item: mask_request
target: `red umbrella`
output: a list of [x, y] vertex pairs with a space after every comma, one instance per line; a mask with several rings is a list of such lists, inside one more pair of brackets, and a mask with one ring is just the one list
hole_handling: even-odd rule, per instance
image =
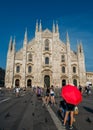
[[77, 87], [69, 84], [63, 87], [62, 88], [61, 95], [65, 100], [66, 102], [72, 104], [76, 105], [80, 103], [82, 100], [82, 96], [80, 92], [77, 88]]

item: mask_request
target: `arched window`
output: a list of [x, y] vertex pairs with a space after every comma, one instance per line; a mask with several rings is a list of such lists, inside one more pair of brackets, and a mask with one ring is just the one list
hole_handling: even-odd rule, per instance
[[47, 38], [45, 41], [45, 50], [48, 51], [49, 51], [49, 40]]
[[61, 55], [61, 62], [65, 62], [65, 55]]
[[62, 66], [62, 73], [65, 73], [65, 68], [66, 67]]
[[30, 54], [32, 53], [28, 54], [28, 61], [32, 62], [32, 54]]
[[30, 66], [28, 66], [28, 73], [31, 73], [32, 71], [32, 67]]
[[20, 71], [20, 66], [18, 66], [20, 65], [16, 66], [16, 73], [19, 73]]
[[73, 73], [76, 73], [76, 67], [73, 67]]
[[47, 56], [45, 59], [45, 64], [49, 64], [49, 58]]

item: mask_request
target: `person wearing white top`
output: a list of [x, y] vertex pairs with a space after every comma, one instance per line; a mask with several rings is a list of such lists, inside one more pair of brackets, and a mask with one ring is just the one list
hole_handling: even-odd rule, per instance
[[51, 86], [50, 91], [51, 103], [54, 104], [55, 104], [55, 93], [53, 88]]
[[16, 97], [19, 97], [19, 89], [20, 91], [19, 87], [16, 87]]

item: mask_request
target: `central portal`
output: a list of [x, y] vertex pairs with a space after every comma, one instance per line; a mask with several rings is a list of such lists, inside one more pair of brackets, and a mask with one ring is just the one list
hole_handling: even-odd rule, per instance
[[31, 87], [32, 86], [32, 82], [31, 79], [28, 79], [27, 82], [27, 87]]
[[45, 75], [44, 78], [44, 87], [50, 87], [50, 76], [49, 75]]

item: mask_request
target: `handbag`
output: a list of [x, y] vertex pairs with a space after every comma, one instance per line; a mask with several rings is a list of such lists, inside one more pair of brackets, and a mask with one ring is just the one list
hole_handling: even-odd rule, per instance
[[74, 114], [77, 115], [79, 114], [79, 110], [77, 106], [75, 106], [74, 110]]

